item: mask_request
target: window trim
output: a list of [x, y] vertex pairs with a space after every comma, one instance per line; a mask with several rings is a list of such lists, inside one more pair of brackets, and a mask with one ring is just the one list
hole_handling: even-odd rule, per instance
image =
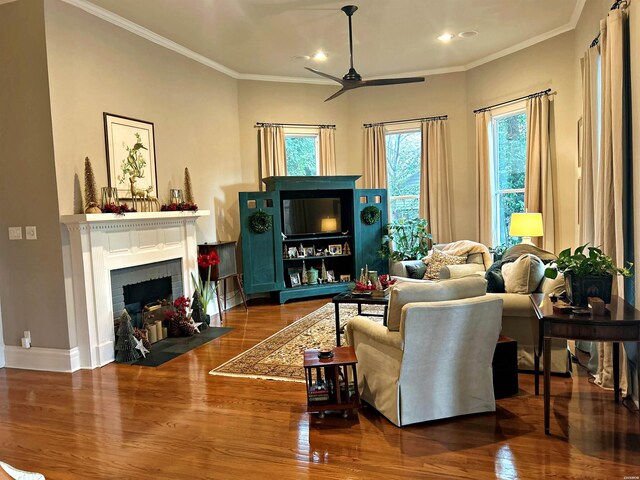
[[500, 200], [501, 195], [513, 193], [524, 193], [526, 185], [526, 160], [525, 163], [525, 187], [516, 189], [498, 189], [499, 183], [497, 163], [498, 159], [497, 122], [502, 119], [524, 113], [526, 122], [528, 123], [526, 116], [526, 101], [523, 101], [502, 107], [493, 111], [489, 128], [490, 132], [490, 162], [492, 213], [492, 242], [495, 247], [500, 243], [499, 233], [500, 229], [499, 220], [499, 212]]
[[[285, 140], [285, 151], [286, 149], [286, 142], [287, 138], [295, 137], [298, 138], [314, 138], [315, 142], [315, 162], [316, 166], [315, 171], [315, 176], [319, 175], [320, 169], [319, 133], [319, 128], [313, 127], [285, 127], [283, 128]], [[289, 176], [288, 168], [287, 170], [287, 176]]]
[[[422, 130], [419, 122], [413, 122], [408, 124], [386, 125], [384, 127], [385, 141], [385, 147], [387, 142], [387, 136], [391, 135], [407, 133], [418, 133], [422, 141]], [[419, 206], [420, 199], [420, 195], [404, 195], [392, 196], [390, 193], [389, 185], [387, 185], [388, 198], [387, 204], [389, 221], [393, 221], [392, 212], [392, 204], [394, 200], [402, 200], [417, 199]], [[387, 166], [387, 183], [389, 183], [388, 168], [388, 163]], [[420, 163], [420, 169], [422, 167]]]

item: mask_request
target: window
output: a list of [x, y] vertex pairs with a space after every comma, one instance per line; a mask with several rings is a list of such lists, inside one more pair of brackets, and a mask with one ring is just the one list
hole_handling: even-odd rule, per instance
[[519, 238], [509, 237], [509, 231], [512, 213], [524, 212], [524, 198], [526, 163], [527, 127], [526, 111], [520, 106], [517, 110], [494, 116], [492, 121], [491, 132], [493, 147], [493, 199], [494, 245], [505, 244], [512, 245], [519, 242]]
[[318, 175], [319, 155], [318, 134], [316, 129], [285, 129], [286, 168], [288, 176], [313, 176]]
[[415, 219], [419, 217], [420, 174], [421, 140], [421, 133], [419, 129], [411, 129], [413, 130], [394, 131], [387, 132], [385, 136], [389, 200], [389, 212], [391, 221], [402, 218]]

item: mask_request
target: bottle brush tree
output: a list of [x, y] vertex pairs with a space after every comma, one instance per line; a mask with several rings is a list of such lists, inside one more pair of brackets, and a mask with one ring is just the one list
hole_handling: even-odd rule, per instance
[[132, 362], [139, 359], [141, 356], [140, 352], [136, 349], [136, 339], [134, 336], [134, 330], [131, 323], [131, 318], [125, 309], [120, 317], [120, 322], [117, 334], [117, 339], [115, 347], [116, 352], [115, 361], [119, 363], [125, 363]]
[[84, 170], [85, 182], [85, 190], [84, 194], [85, 198], [85, 213], [102, 213], [98, 205], [96, 186], [94, 175], [90, 159], [86, 156]]
[[193, 195], [193, 191], [191, 182], [190, 173], [187, 167], [185, 167], [184, 176], [184, 194], [185, 196], [184, 201], [189, 204], [193, 204], [195, 203]]

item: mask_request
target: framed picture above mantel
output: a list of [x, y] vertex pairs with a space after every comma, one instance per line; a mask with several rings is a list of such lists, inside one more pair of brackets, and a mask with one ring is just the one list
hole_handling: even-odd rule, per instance
[[141, 194], [154, 195], [158, 194], [155, 155], [154, 123], [104, 112], [105, 141], [109, 187], [117, 187], [119, 199], [131, 199], [134, 195], [141, 196]]

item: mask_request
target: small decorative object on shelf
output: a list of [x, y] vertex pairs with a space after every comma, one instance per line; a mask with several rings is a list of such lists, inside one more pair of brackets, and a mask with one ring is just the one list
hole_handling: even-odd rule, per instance
[[288, 247], [286, 255], [289, 258], [298, 258], [298, 249], [295, 247]]
[[102, 206], [111, 205], [117, 205], [119, 202], [117, 188], [111, 187], [102, 187]]
[[[373, 298], [383, 298], [388, 295], [389, 287], [395, 283], [395, 279], [391, 280], [389, 276], [385, 274], [378, 277], [375, 271], [370, 271], [369, 273], [370, 277], [364, 282], [360, 281], [355, 281], [355, 287], [352, 292], [353, 295], [370, 296]], [[361, 278], [365, 278], [364, 274], [361, 274]]]
[[351, 255], [350, 247], [349, 246], [348, 242], [345, 242], [345, 243], [342, 249], [342, 254], [347, 255]]
[[332, 255], [339, 255], [343, 253], [343, 249], [341, 245], [339, 244], [335, 245], [330, 245], [328, 246], [329, 252]]
[[192, 211], [194, 212], [198, 210], [198, 206], [194, 204], [191, 204], [183, 202], [178, 204], [171, 204], [167, 205], [165, 204], [161, 206], [160, 211]]
[[266, 232], [270, 230], [273, 226], [272, 216], [261, 210], [255, 212], [249, 216], [249, 222], [251, 230], [255, 233], [261, 234]]
[[301, 273], [302, 278], [301, 280], [302, 284], [308, 284], [308, 279], [306, 265], [304, 260], [303, 259], [302, 271], [302, 275]]
[[297, 287], [301, 286], [301, 281], [300, 274], [298, 273], [292, 273], [294, 274], [290, 274], [290, 279], [291, 287]]
[[304, 250], [304, 256], [307, 257], [311, 257], [315, 256], [315, 247], [313, 246], [309, 247], [305, 247]]
[[372, 225], [376, 223], [380, 220], [381, 216], [381, 210], [377, 207], [372, 205], [364, 208], [361, 213], [361, 219], [364, 224], [368, 225]]
[[188, 168], [185, 167], [184, 176], [184, 199], [185, 203], [195, 204], [192, 187], [190, 175]]
[[91, 162], [87, 156], [85, 159], [85, 172], [84, 170], [85, 178], [85, 213], [102, 213], [97, 202], [97, 194], [95, 180], [93, 172]]
[[307, 270], [307, 280], [309, 285], [314, 285], [318, 284], [318, 270], [313, 267], [311, 267], [311, 268]]
[[119, 319], [119, 327], [117, 333], [117, 340], [115, 346], [116, 353], [115, 357], [115, 361], [119, 363], [128, 363], [140, 359], [141, 353], [136, 348], [137, 343], [131, 323], [131, 318], [125, 308]]
[[324, 259], [322, 259], [321, 273], [321, 277], [322, 281], [326, 283], [327, 281], [327, 272]]
[[178, 189], [170, 189], [170, 204], [180, 204], [184, 203], [183, 195], [182, 190]]
[[351, 281], [351, 276], [348, 274], [341, 274], [339, 278], [340, 278], [340, 282], [347, 282], [347, 283]]
[[112, 213], [118, 215], [123, 215], [126, 213], [135, 213], [136, 209], [131, 208], [126, 204], [119, 204], [121, 205], [113, 204], [106, 204], [101, 209], [102, 213]]

